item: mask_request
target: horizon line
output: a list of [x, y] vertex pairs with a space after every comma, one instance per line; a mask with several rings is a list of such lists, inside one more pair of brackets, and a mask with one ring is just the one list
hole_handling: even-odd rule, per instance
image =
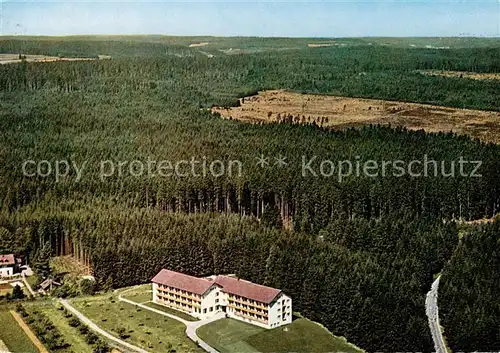
[[145, 37], [149, 36], [166, 37], [178, 37], [193, 38], [197, 37], [222, 38], [269, 38], [282, 39], [286, 38], [295, 39], [351, 39], [374, 38], [437, 38], [441, 39], [448, 38], [453, 38], [457, 39], [462, 38], [466, 39], [475, 38], [500, 39], [500, 34], [490, 35], [458, 35], [444, 36], [440, 35], [418, 36], [400, 36], [396, 35], [392, 36], [372, 36], [368, 35], [364, 36], [344, 36], [340, 37], [320, 36], [266, 36], [244, 35], [224, 35], [202, 34], [188, 35], [151, 33], [147, 34], [136, 33], [122, 34], [115, 34], [100, 33], [96, 34], [70, 34], [58, 35], [36, 34], [0, 34], [0, 38], [9, 37], [14, 37], [18, 38], [27, 37], [64, 38], [71, 37], [101, 37], [105, 36], [126, 37], [138, 37], [140, 36]]

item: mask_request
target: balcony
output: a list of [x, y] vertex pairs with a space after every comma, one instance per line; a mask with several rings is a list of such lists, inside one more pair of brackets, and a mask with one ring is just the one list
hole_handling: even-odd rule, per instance
[[228, 300], [230, 304], [232, 300], [233, 301], [244, 305], [248, 305], [251, 306], [265, 310], [268, 310], [268, 307], [263, 305], [260, 303], [243, 299], [238, 300], [233, 297], [229, 297]]
[[186, 298], [188, 298], [194, 301], [200, 302], [201, 304], [201, 298], [198, 298], [196, 294], [193, 294], [189, 292], [185, 291], [177, 290], [173, 289], [169, 289], [165, 287], [161, 287], [160, 285], [159, 290], [159, 291], [171, 293], [171, 294], [176, 295], [182, 296]]
[[180, 294], [167, 290], [158, 290], [158, 294], [161, 295], [166, 295], [163, 293], [165, 293], [169, 294], [172, 298], [177, 299], [181, 299], [190, 304], [196, 305], [200, 305], [201, 304], [201, 300], [193, 297], [194, 296], [184, 296]]
[[256, 318], [249, 315], [246, 315], [241, 313], [237, 313], [235, 312], [234, 314], [241, 317], [246, 318], [252, 321], [256, 321], [267, 325], [268, 323], [268, 321], [266, 320]]
[[168, 301], [169, 299], [174, 301], [188, 305], [190, 307], [195, 307], [200, 308], [201, 306], [200, 304], [192, 302], [185, 301], [180, 298], [176, 298], [168, 295], [165, 295], [158, 293], [158, 297], [164, 301], [166, 300]]
[[242, 308], [242, 307], [229, 304], [228, 306], [234, 309], [236, 309], [244, 311], [258, 315], [261, 315], [265, 317], [269, 317], [268, 316], [267, 310], [266, 312], [259, 312], [255, 310]]

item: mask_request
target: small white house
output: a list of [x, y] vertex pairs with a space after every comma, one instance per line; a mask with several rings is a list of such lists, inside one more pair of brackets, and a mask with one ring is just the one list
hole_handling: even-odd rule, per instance
[[10, 277], [14, 275], [14, 270], [16, 262], [15, 263], [15, 258], [13, 254], [6, 254], [4, 255], [0, 255], [0, 277]]

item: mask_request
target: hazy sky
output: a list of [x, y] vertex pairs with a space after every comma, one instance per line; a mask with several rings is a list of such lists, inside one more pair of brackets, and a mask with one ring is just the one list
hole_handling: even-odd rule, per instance
[[341, 1], [326, 0], [310, 2], [300, 1], [205, 1], [133, 1], [123, 2], [107, 0], [93, 1], [52, 1], [34, 0], [30, 1], [0, 0], [1, 34], [45, 35], [98, 34], [136, 34], [205, 35], [244, 36], [317, 36], [334, 37], [357, 36], [456, 36], [460, 35], [485, 36], [500, 36], [500, 0], [436, 1], [427, 0], [413, 1], [396, 0], [362, 1], [345, 0]]

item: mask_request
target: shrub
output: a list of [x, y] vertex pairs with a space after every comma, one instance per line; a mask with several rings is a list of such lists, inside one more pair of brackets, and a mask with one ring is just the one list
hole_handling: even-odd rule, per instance
[[69, 325], [73, 327], [77, 327], [81, 324], [80, 320], [75, 317], [72, 317], [69, 321]]
[[22, 289], [19, 285], [16, 284], [13, 288], [13, 290], [10, 296], [10, 299], [16, 300], [17, 299], [24, 299], [25, 297], [25, 295]]
[[93, 351], [93, 353], [106, 353], [110, 351], [110, 349], [108, 345], [103, 340], [99, 339], [98, 340], [95, 344]]

